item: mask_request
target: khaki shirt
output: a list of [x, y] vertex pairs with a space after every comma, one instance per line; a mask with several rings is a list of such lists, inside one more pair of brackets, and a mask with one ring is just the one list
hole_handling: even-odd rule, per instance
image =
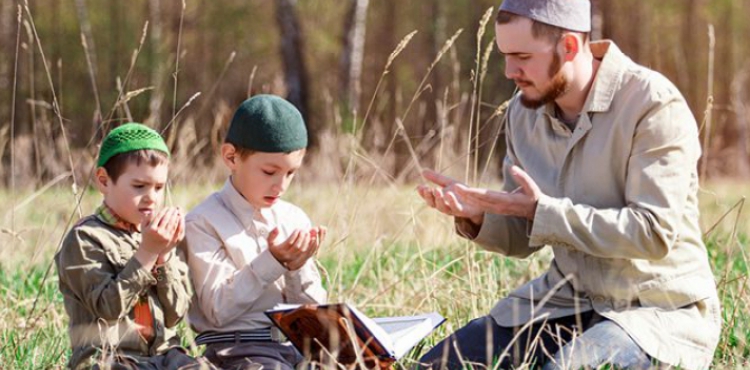
[[[137, 359], [162, 354], [170, 348], [180, 346], [180, 340], [173, 328], [187, 312], [190, 296], [187, 266], [175, 256], [169, 257], [165, 265], [157, 269], [158, 280], [152, 272], [144, 268], [133, 256], [141, 241], [141, 234], [137, 231], [132, 233], [107, 225], [95, 216], [89, 216], [82, 220], [68, 233], [55, 257], [59, 278], [59, 286], [63, 295], [65, 308], [70, 319], [69, 334], [73, 352], [69, 362], [71, 368], [86, 368], [101, 358], [102, 353], [112, 354], [115, 349], [118, 354]], [[150, 344], [140, 334], [135, 325], [133, 308], [143, 294], [147, 297], [152, 312], [155, 336]]]
[[326, 293], [322, 286], [319, 272], [312, 257], [303, 267], [295, 271], [289, 271], [275, 259], [268, 249], [267, 236], [277, 226], [280, 231], [277, 240], [284, 241], [296, 229], [309, 230], [312, 223], [302, 210], [291, 204], [280, 200], [268, 209], [257, 209], [249, 204], [228, 180], [220, 191], [211, 195], [186, 216], [186, 253], [191, 277], [195, 290], [194, 302], [188, 314], [190, 325], [199, 333], [210, 331], [225, 332], [255, 330], [271, 327], [272, 323], [263, 312], [280, 303], [325, 303]]
[[[554, 257], [547, 273], [514, 291], [494, 307], [491, 314], [500, 326], [518, 326], [544, 314], [552, 318], [593, 310], [620, 325], [651, 356], [663, 362], [689, 369], [708, 368], [719, 339], [721, 319], [716, 287], [699, 227], [697, 162], [701, 153], [696, 122], [679, 91], [662, 75], [634, 63], [611, 42], [592, 43], [594, 56], [602, 61], [581, 115], [573, 131], [555, 117], [552, 104], [533, 110], [523, 107], [517, 97], [511, 104], [506, 128], [507, 154], [504, 163], [504, 190], [510, 191], [518, 187], [509, 172], [511, 165], [520, 165], [536, 182], [545, 196], [539, 200], [533, 223], [521, 218], [488, 214], [474, 241], [489, 250], [523, 258], [546, 246], [552, 247]], [[457, 220], [458, 231], [465, 235], [471, 233], [465, 222]]]

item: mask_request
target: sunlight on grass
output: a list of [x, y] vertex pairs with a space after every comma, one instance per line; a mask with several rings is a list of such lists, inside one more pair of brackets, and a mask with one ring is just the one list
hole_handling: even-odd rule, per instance
[[[509, 259], [480, 249], [454, 235], [452, 220], [424, 207], [412, 187], [370, 187], [358, 185], [326, 185], [296, 182], [286, 198], [307, 211], [314, 223], [329, 227], [329, 236], [319, 255], [325, 282], [332, 300], [352, 303], [370, 316], [406, 315], [432, 311], [439, 312], [449, 320], [424, 342], [426, 348], [475, 317], [486, 314], [498, 299], [515, 287], [543, 273], [552, 257], [548, 250], [524, 260]], [[7, 211], [2, 225], [0, 261], [0, 361], [5, 369], [49, 368], [64, 365], [68, 354], [67, 322], [52, 261], [52, 257], [68, 224], [77, 220], [72, 193], [63, 188], [56, 188], [41, 195], [10, 216], [11, 204], [20, 204], [29, 194], [21, 194], [12, 199], [6, 192], [0, 194], [0, 203]], [[739, 208], [731, 209], [750, 189], [740, 184], [721, 183], [707, 185], [701, 195], [703, 229], [709, 229], [726, 214], [722, 221], [706, 239], [723, 305], [724, 332], [715, 359], [715, 368], [735, 368], [744, 364], [749, 355], [750, 323], [747, 273], [748, 215], [743, 211], [737, 219]], [[189, 209], [218, 188], [219, 184], [174, 187], [171, 196], [173, 204]], [[82, 210], [90, 213], [101, 199], [97, 193], [88, 190], [82, 201]], [[179, 327], [186, 345], [194, 336], [183, 322]], [[402, 362], [406, 364], [418, 357], [420, 351], [416, 350]]]

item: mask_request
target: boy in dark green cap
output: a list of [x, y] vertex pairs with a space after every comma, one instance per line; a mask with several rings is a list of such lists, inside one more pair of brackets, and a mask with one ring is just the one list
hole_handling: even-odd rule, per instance
[[161, 136], [155, 131], [141, 124], [129, 123], [116, 128], [107, 135], [101, 146], [94, 182], [105, 199], [95, 213], [79, 221], [68, 233], [55, 257], [65, 308], [70, 318], [69, 333], [72, 349], [69, 365], [71, 369], [171, 369], [200, 368], [200, 363], [186, 354], [174, 329], [188, 309], [190, 294], [186, 265], [174, 254], [174, 246], [184, 237], [184, 220], [181, 209], [161, 206], [168, 172], [169, 151]]
[[269, 95], [258, 95], [243, 102], [234, 115], [221, 151], [222, 160], [231, 171], [231, 175], [221, 190], [211, 195], [186, 216], [187, 258], [196, 298], [189, 312], [189, 323], [198, 334], [196, 344], [206, 344], [205, 357], [217, 366], [226, 369], [293, 369], [302, 359], [300, 353], [288, 342], [282, 338], [264, 312], [280, 303], [325, 303], [326, 294], [313, 258], [326, 233], [324, 227], [313, 227], [310, 220], [301, 209], [280, 199], [302, 163], [307, 145], [307, 132], [301, 115], [293, 105], [281, 98]]

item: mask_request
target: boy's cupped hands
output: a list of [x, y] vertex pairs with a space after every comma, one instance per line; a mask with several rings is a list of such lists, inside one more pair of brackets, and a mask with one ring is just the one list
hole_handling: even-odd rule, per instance
[[284, 241], [277, 240], [279, 235], [279, 228], [274, 228], [269, 234], [268, 239], [269, 251], [286, 269], [292, 271], [297, 270], [303, 266], [309, 259], [315, 255], [326, 236], [327, 231], [326, 227], [318, 226], [307, 230], [296, 230]]
[[152, 255], [158, 256], [162, 259], [184, 238], [185, 228], [185, 219], [182, 210], [176, 207], [165, 207], [151, 215], [144, 217], [141, 223], [142, 242], [139, 249]]

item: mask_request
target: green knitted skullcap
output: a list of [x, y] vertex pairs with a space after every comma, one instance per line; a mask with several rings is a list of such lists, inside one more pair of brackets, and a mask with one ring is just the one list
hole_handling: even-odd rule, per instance
[[291, 103], [277, 96], [271, 95], [256, 95], [244, 101], [237, 109], [230, 124], [226, 137], [226, 142], [250, 150], [273, 153], [288, 153], [307, 147], [307, 132], [304, 120], [301, 114]]
[[169, 157], [169, 151], [166, 144], [160, 134], [154, 130], [140, 123], [127, 123], [112, 130], [105, 138], [101, 146], [97, 166], [102, 167], [113, 157], [118, 154], [139, 150], [150, 149], [160, 151], [166, 153]]

